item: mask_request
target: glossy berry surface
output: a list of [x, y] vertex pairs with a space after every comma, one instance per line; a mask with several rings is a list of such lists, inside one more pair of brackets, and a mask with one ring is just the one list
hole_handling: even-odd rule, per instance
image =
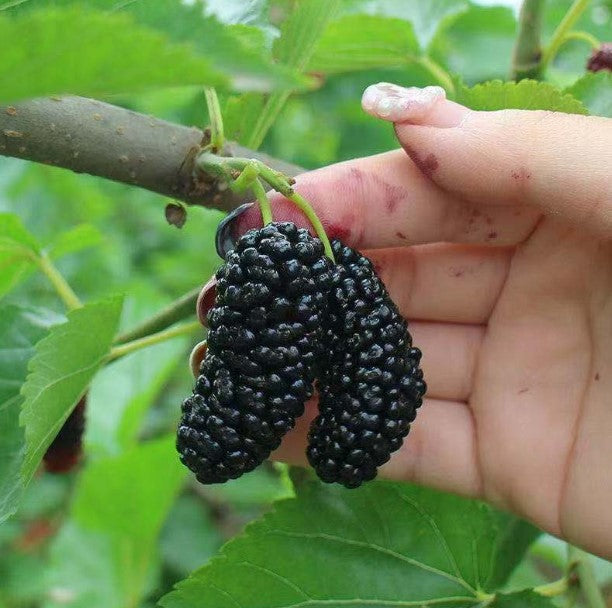
[[209, 334], [206, 355], [201, 364], [193, 395], [184, 402], [177, 437], [177, 447], [182, 462], [191, 469], [202, 483], [220, 483], [238, 477], [260, 465], [280, 443], [282, 438], [294, 425], [295, 419], [303, 413], [305, 401], [312, 395], [315, 363], [320, 356], [323, 309], [331, 282], [331, 262], [326, 258], [320, 241], [291, 223], [273, 223], [256, 230], [251, 230], [241, 237], [216, 275], [216, 300], [208, 315]]
[[332, 242], [336, 263], [330, 292], [323, 339], [326, 346], [326, 358], [322, 365], [318, 384], [319, 396], [319, 414], [311, 426], [307, 451], [308, 460], [323, 481], [340, 483], [352, 489], [377, 476], [377, 468], [389, 460], [392, 452], [400, 448], [427, 388], [419, 365], [421, 352], [413, 346], [407, 326], [377, 275], [369, 259], [336, 240]]

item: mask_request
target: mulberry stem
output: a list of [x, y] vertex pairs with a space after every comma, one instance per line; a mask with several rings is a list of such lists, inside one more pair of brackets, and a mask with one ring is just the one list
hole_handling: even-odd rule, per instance
[[[259, 160], [234, 157], [220, 157], [205, 151], [200, 154], [196, 160], [197, 166], [203, 171], [226, 180], [231, 174], [231, 169], [242, 171], [255, 169], [259, 177], [266, 182], [275, 190], [293, 202], [304, 214], [311, 223], [316, 234], [323, 244], [326, 256], [335, 261], [329, 240], [322, 224], [311, 205], [300, 195], [293, 190], [291, 179], [279, 172], [269, 167]], [[229, 177], [229, 181], [232, 188], [242, 188], [250, 178], [249, 173], [242, 179], [242, 174], [236, 178]]]
[[251, 187], [258, 201], [262, 218], [262, 221], [264, 225], [271, 223], [273, 219], [270, 202], [264, 189], [259, 179], [255, 179]]
[[82, 303], [71, 287], [63, 276], [45, 253], [34, 259], [41, 272], [46, 276], [53, 286], [61, 299], [69, 310], [73, 310], [81, 307]]

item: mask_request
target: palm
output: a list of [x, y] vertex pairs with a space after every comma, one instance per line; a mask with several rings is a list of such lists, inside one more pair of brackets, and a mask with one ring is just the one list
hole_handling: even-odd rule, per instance
[[[530, 238], [516, 249], [507, 277], [490, 317], [477, 360], [469, 405], [474, 415], [482, 495], [533, 520], [547, 530], [571, 538], [580, 523], [574, 520], [577, 513], [592, 514], [594, 522], [603, 521], [612, 493], [606, 481], [612, 433], [612, 409], [609, 402], [612, 344], [611, 317], [612, 293], [611, 246], [552, 220], [543, 220]], [[591, 527], [592, 538], [580, 538], [582, 542], [596, 542], [597, 523]]]

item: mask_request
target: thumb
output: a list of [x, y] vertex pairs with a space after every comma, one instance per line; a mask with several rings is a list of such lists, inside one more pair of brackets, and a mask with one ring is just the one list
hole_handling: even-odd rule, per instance
[[548, 214], [560, 216], [607, 236], [612, 234], [612, 119], [572, 115], [556, 112], [507, 110], [491, 112], [474, 111], [446, 99], [443, 90], [438, 87], [407, 88], [381, 83], [367, 88], [362, 99], [363, 108], [372, 115], [394, 123], [396, 134], [401, 145], [421, 171], [441, 188], [473, 203], [505, 205], [531, 205]]

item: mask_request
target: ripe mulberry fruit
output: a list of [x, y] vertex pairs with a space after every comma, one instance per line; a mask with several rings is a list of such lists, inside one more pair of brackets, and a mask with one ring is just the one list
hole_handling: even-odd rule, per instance
[[304, 403], [312, 395], [315, 363], [320, 356], [323, 310], [331, 283], [331, 262], [325, 255], [321, 241], [291, 223], [271, 223], [260, 229], [251, 230], [239, 239], [234, 250], [228, 253], [225, 264], [216, 272], [216, 302], [208, 315], [209, 334], [206, 354], [201, 364], [193, 395], [184, 402], [177, 437], [177, 447], [182, 462], [191, 469], [202, 483], [221, 483], [254, 469], [268, 457], [304, 410]]
[[406, 321], [402, 318], [369, 259], [336, 240], [332, 244], [337, 265], [333, 274], [323, 338], [327, 348], [327, 359], [322, 366], [318, 384], [319, 398], [319, 414], [310, 427], [307, 458], [323, 482], [339, 482], [350, 489], [376, 477], [377, 468], [389, 460], [392, 452], [400, 447], [427, 389], [419, 365], [421, 352], [413, 347]]
[[587, 64], [587, 70], [594, 72], [605, 70], [612, 71], [612, 43], [603, 43], [599, 49], [594, 50]]
[[72, 470], [77, 463], [81, 455], [82, 449], [82, 438], [85, 426], [85, 418], [86, 396], [83, 396], [65, 421], [59, 432], [54, 439], [48, 448], [43, 458], [46, 470], [51, 473], [66, 473]]

